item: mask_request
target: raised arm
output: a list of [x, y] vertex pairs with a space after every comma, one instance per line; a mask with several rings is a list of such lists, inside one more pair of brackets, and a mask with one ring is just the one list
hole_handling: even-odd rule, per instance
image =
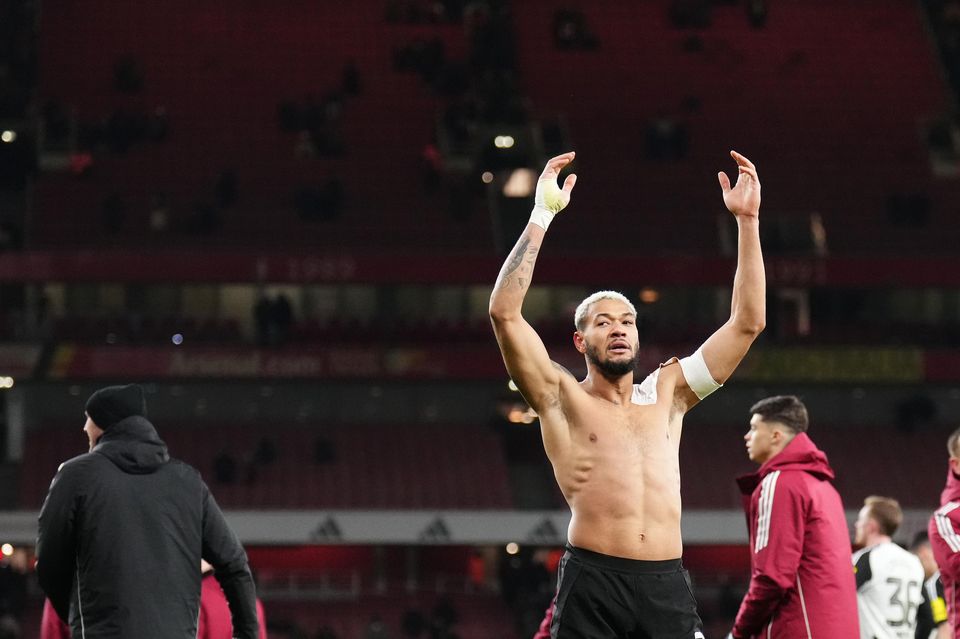
[[556, 184], [560, 171], [573, 160], [574, 153], [570, 152], [553, 158], [546, 165], [538, 182], [534, 209], [529, 222], [501, 269], [490, 299], [489, 312], [495, 334], [508, 372], [532, 408], [540, 414], [558, 396], [561, 371], [550, 359], [542, 340], [521, 314], [522, 304], [530, 285], [536, 260], [547, 229], [554, 216], [569, 203], [571, 192], [576, 181], [576, 175], [567, 176], [562, 189]]
[[[732, 150], [731, 155], [738, 165], [738, 177], [735, 185], [731, 188], [730, 180], [723, 171], [718, 174], [725, 205], [735, 217], [738, 225], [738, 259], [733, 287], [730, 319], [703, 343], [700, 351], [710, 376], [718, 384], [723, 384], [733, 373], [758, 335], [765, 328], [765, 298], [766, 290], [765, 273], [759, 235], [759, 210], [761, 198], [761, 187], [755, 166], [749, 159]], [[690, 392], [688, 404], [692, 405], [702, 396]]]

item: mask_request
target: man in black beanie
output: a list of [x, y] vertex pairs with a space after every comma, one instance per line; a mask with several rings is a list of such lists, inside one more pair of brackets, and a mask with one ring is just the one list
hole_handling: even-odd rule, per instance
[[86, 405], [86, 431], [91, 451], [65, 462], [56, 473], [40, 514], [36, 566], [39, 582], [60, 617], [71, 625], [72, 636], [87, 639], [196, 639], [201, 588], [200, 559], [204, 559], [214, 566], [217, 578], [230, 604], [234, 638], [258, 639], [255, 591], [245, 552], [196, 469], [171, 457], [148, 419], [143, 389], [138, 385], [105, 387], [92, 394]]
[[84, 429], [88, 436], [91, 452], [102, 433], [126, 418], [134, 416], [147, 417], [146, 404], [143, 388], [137, 384], [130, 384], [125, 386], [109, 386], [94, 392], [87, 401], [85, 409], [87, 420]]

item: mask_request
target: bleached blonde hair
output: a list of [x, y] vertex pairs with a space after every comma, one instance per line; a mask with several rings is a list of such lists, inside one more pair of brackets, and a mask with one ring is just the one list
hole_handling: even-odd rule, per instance
[[598, 301], [606, 299], [613, 299], [624, 303], [634, 315], [638, 315], [634, 305], [626, 296], [619, 292], [610, 290], [604, 290], [593, 293], [582, 301], [576, 309], [574, 317], [575, 326], [578, 330], [582, 330], [584, 321], [591, 306]]

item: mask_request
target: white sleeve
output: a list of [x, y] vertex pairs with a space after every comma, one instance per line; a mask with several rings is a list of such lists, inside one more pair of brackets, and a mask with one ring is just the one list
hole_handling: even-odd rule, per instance
[[690, 388], [701, 401], [723, 385], [713, 379], [704, 359], [702, 352], [702, 348], [698, 348], [694, 354], [684, 358], [679, 361], [681, 368], [687, 383]]

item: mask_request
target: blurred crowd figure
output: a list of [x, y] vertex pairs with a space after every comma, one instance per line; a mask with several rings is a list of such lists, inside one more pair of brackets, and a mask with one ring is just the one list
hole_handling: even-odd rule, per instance
[[212, 466], [215, 480], [218, 484], [231, 485], [241, 482], [250, 484], [256, 481], [260, 469], [274, 464], [278, 456], [277, 446], [273, 439], [266, 437], [261, 438], [254, 449], [244, 454], [239, 461], [229, 450], [222, 450], [212, 461]]
[[14, 548], [9, 556], [0, 555], [0, 639], [19, 639], [22, 635], [23, 614], [26, 609], [30, 569], [28, 553], [22, 548]]
[[255, 325], [255, 338], [258, 346], [278, 346], [283, 344], [288, 340], [294, 320], [293, 308], [290, 299], [286, 294], [281, 292], [272, 298], [265, 293], [260, 294], [253, 310]]
[[590, 28], [586, 16], [582, 10], [577, 9], [561, 8], [554, 13], [553, 22], [554, 46], [560, 50], [578, 50], [591, 51], [600, 47], [599, 39]]

